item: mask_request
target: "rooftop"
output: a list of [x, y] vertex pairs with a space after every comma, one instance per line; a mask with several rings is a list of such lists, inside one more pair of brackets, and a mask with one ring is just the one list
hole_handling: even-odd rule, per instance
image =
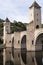
[[35, 0], [33, 3], [29, 8], [36, 7], [37, 8], [41, 8], [37, 2]]
[[10, 22], [8, 18], [5, 19], [6, 22]]

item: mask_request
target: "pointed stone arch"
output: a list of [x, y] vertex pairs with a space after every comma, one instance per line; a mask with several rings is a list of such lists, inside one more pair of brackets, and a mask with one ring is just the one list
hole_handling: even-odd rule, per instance
[[[42, 33], [38, 35], [36, 39], [35, 46], [36, 44], [35, 48], [36, 50], [39, 46], [40, 50], [43, 50], [43, 33]], [[36, 48], [36, 46], [37, 46], [37, 47]]]
[[26, 35], [24, 35], [21, 40], [21, 49], [26, 49]]
[[24, 63], [25, 65], [26, 63], [26, 35], [24, 35], [21, 40], [21, 54], [22, 60]]

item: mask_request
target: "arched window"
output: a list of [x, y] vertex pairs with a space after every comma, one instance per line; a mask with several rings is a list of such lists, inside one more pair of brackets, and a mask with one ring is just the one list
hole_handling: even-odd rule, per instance
[[39, 27], [39, 25], [37, 25], [36, 28], [37, 30]]

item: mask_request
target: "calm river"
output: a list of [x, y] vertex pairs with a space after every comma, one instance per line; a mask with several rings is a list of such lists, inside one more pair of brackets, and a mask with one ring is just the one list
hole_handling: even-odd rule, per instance
[[14, 65], [43, 65], [43, 52], [41, 51], [33, 52], [29, 52], [22, 50], [24, 51], [16, 50], [15, 49], [14, 58]]

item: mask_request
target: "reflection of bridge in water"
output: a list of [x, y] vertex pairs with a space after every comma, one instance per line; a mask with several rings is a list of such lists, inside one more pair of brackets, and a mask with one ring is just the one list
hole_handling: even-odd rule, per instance
[[[12, 50], [11, 49], [12, 49], [12, 48], [7, 48], [5, 46], [3, 47], [3, 45], [2, 45], [2, 48], [0, 48], [0, 65], [3, 65], [3, 49], [5, 49], [5, 57], [7, 58], [5, 59], [5, 65], [43, 65], [42, 63], [43, 59], [42, 58], [43, 57], [43, 52], [42, 51], [37, 51], [37, 52], [27, 52], [27, 51], [25, 51], [25, 49], [24, 50], [21, 49], [21, 50], [20, 49], [15, 49], [13, 48], [14, 51], [12, 52]], [[10, 50], [9, 50], [10, 49]], [[11, 51], [10, 51], [11, 50]]]
[[3, 49], [5, 49], [5, 44], [0, 44], [0, 65], [3, 65], [3, 59], [4, 61], [3, 53]]
[[16, 49], [14, 55], [15, 53], [15, 63], [13, 64], [18, 65], [42, 65], [42, 52], [41, 51], [37, 52], [29, 52], [23, 51], [21, 52], [20, 50]]
[[[27, 48], [26, 48], [26, 35], [23, 36], [21, 40], [21, 49], [16, 49], [16, 48], [14, 48], [14, 42], [13, 41], [14, 41], [14, 38], [12, 39], [12, 47], [6, 47], [6, 45], [5, 44], [2, 44], [0, 45], [0, 65], [3, 65], [4, 56], [5, 56], [5, 61], [4, 61], [5, 62], [5, 65], [42, 65], [43, 59], [42, 57], [43, 57], [43, 52], [40, 51], [41, 52], [37, 51], [37, 52], [27, 52]], [[37, 39], [36, 39], [36, 45], [35, 45], [35, 49], [37, 49], [39, 47], [42, 48], [43, 51], [43, 46], [42, 46], [42, 43], [43, 43], [43, 34], [40, 35], [37, 37]], [[5, 55], [3, 54], [5, 49]], [[39, 46], [37, 47], [37, 46]], [[41, 41], [42, 41], [42, 42]], [[41, 44], [40, 44], [41, 43]]]
[[[43, 61], [43, 52], [42, 51], [38, 52], [40, 51], [34, 52], [27, 52], [26, 47], [26, 36], [24, 35], [21, 42], [22, 44], [21, 45], [21, 49], [15, 49], [12, 44], [12, 47], [6, 47], [6, 45], [5, 44], [1, 44], [0, 47], [0, 65], [4, 65], [3, 63], [4, 57], [5, 56], [5, 64], [6, 65], [42, 65]], [[40, 37], [37, 38], [36, 42], [37, 44], [37, 40], [39, 40]], [[3, 56], [4, 51], [5, 49], [5, 55], [4, 55]], [[38, 44], [40, 45], [39, 42]], [[42, 37], [41, 36], [41, 38], [42, 38]], [[41, 39], [40, 38], [40, 40], [41, 40]], [[23, 48], [23, 46], [24, 46], [24, 47]]]

